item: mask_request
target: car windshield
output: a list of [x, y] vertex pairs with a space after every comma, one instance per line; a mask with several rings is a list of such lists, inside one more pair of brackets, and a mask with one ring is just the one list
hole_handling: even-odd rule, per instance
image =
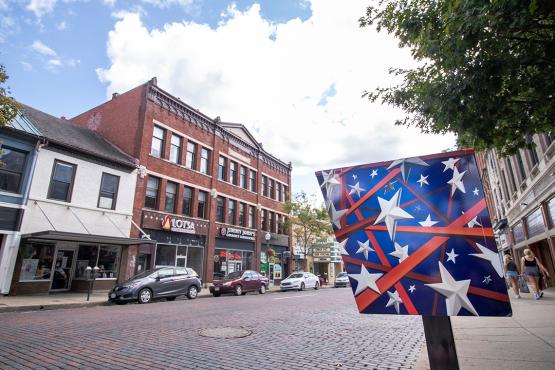
[[242, 276], [242, 272], [240, 271], [235, 271], [237, 272], [233, 272], [227, 275], [226, 276], [227, 279], [236, 279], [241, 277]]
[[293, 273], [295, 274], [291, 274], [288, 278], [302, 278], [303, 276], [303, 274], [301, 273]]
[[338, 274], [337, 277], [347, 277], [347, 273], [346, 272], [342, 272]]
[[150, 275], [156, 272], [156, 271], [149, 270], [151, 271], [146, 270], [148, 271], [144, 271], [134, 276], [133, 279], [141, 279]]

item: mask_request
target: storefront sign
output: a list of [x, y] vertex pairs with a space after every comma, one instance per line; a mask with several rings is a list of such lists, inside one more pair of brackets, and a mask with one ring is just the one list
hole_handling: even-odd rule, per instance
[[281, 273], [281, 265], [278, 264], [274, 264], [273, 267], [273, 278], [276, 279], [280, 279], [282, 278]]
[[168, 231], [195, 234], [195, 226], [194, 222], [188, 220], [173, 218], [166, 214], [162, 221], [162, 229]]
[[229, 227], [227, 228], [223, 227], [221, 228], [220, 229], [220, 235], [224, 237], [238, 239], [254, 241], [255, 239], [255, 231], [243, 229]]
[[499, 257], [481, 181], [474, 154], [471, 149], [375, 163], [361, 164], [346, 168], [318, 171], [316, 175], [324, 196], [335, 236], [338, 242], [359, 311], [366, 314], [389, 314], [435, 316], [511, 316], [511, 308], [501, 261]]

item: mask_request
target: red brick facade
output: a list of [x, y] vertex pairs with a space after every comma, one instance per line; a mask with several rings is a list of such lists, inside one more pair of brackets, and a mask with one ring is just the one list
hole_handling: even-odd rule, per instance
[[[157, 87], [154, 79], [123, 94], [115, 94], [111, 100], [73, 118], [72, 122], [95, 130], [115, 144], [123, 151], [139, 160], [139, 164], [144, 167], [143, 176], [138, 177], [134, 206], [133, 221], [138, 225], [144, 225], [143, 218], [152, 217], [153, 211], [157, 211], [161, 218], [165, 215], [166, 192], [168, 181], [178, 184], [174, 212], [169, 212], [171, 216], [182, 216], [184, 186], [193, 188], [192, 209], [189, 219], [208, 229], [205, 234], [203, 280], [211, 281], [213, 274], [213, 259], [216, 242], [221, 227], [249, 228], [239, 226], [238, 213], [239, 204], [245, 204], [247, 218], [249, 207], [254, 209], [254, 227], [256, 238], [254, 245], [254, 268], [259, 269], [261, 249], [266, 231], [261, 228], [261, 213], [265, 211], [280, 217], [282, 221], [286, 216], [282, 209], [282, 203], [291, 190], [291, 166], [265, 152], [242, 125], [222, 123], [218, 118], [214, 120], [204, 115]], [[235, 223], [229, 224], [216, 223], [216, 195], [225, 198], [225, 211], [226, 219], [230, 199], [236, 201]], [[145, 193], [149, 176], [159, 178], [157, 209], [145, 209]], [[137, 270], [137, 260], [141, 247], [130, 248], [129, 254], [121, 259], [128, 267], [123, 266], [122, 278], [132, 276]], [[163, 155], [159, 158], [151, 154], [154, 126], [164, 129]], [[270, 244], [281, 243], [287, 250], [291, 250], [291, 237], [286, 231], [278, 232], [275, 222]], [[262, 195], [261, 183], [263, 175], [274, 183], [275, 199], [278, 195], [277, 183], [283, 198], [278, 200]], [[181, 143], [178, 164], [172, 162], [169, 157], [172, 135], [181, 137]], [[207, 216], [199, 220], [197, 202], [200, 190], [207, 193]], [[196, 162], [193, 169], [186, 168], [188, 142], [196, 143]], [[200, 172], [201, 148], [210, 149], [209, 168], [207, 175]], [[218, 180], [219, 156], [227, 158], [227, 181]], [[237, 165], [237, 185], [232, 185], [229, 178], [231, 160]], [[250, 170], [256, 171], [256, 192], [248, 190]], [[239, 184], [241, 167], [246, 169], [246, 189]], [[142, 237], [138, 228], [134, 228], [131, 237]], [[155, 264], [152, 260], [148, 269]]]

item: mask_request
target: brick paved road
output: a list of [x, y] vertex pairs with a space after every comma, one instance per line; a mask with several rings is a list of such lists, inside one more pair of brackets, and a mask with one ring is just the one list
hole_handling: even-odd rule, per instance
[[[350, 289], [325, 289], [317, 291], [291, 292], [238, 297], [227, 296], [170, 302], [162, 301], [146, 305], [109, 306], [0, 314], [0, 369], [39, 369], [78, 368], [101, 369], [340, 369], [410, 368], [415, 362], [423, 343], [423, 331], [420, 317], [373, 316], [357, 314]], [[200, 329], [224, 327], [243, 327], [252, 331], [252, 335], [243, 338], [219, 339], [199, 336]]]

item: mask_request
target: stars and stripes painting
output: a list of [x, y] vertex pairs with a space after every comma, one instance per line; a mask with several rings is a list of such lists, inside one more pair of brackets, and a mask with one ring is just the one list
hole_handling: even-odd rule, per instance
[[361, 313], [446, 316], [510, 316], [512, 312], [503, 275], [502, 263], [498, 253], [473, 150], [458, 151], [322, 171], [318, 171], [316, 175], [322, 190], [358, 308]]

